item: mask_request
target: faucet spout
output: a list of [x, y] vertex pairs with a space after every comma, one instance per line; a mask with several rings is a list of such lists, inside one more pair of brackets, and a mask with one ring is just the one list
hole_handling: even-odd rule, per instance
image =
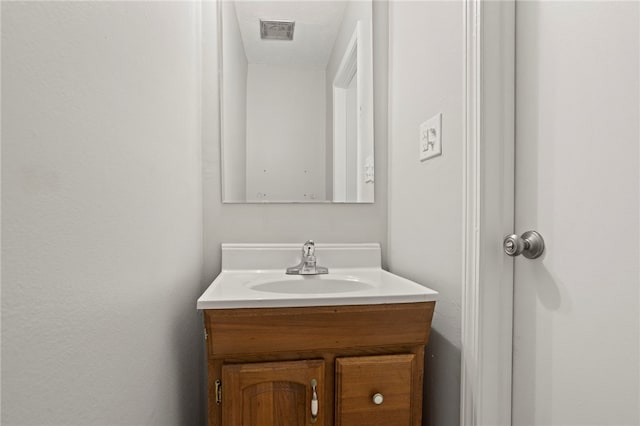
[[315, 244], [313, 240], [307, 240], [302, 247], [302, 257], [300, 262], [298, 265], [286, 268], [286, 274], [295, 275], [307, 275], [328, 274], [328, 268], [319, 266], [316, 265]]
[[307, 240], [303, 246], [303, 256], [314, 256], [315, 254], [315, 244], [313, 240]]

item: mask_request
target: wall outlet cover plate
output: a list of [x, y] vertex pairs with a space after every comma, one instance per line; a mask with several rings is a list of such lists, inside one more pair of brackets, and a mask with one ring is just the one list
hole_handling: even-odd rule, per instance
[[424, 161], [442, 154], [442, 142], [441, 138], [442, 118], [442, 114], [439, 113], [420, 125], [419, 146], [419, 160]]

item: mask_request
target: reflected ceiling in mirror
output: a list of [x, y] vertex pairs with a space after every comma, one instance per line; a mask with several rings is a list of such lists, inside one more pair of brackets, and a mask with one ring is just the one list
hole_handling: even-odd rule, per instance
[[223, 201], [228, 203], [311, 202], [373, 202], [375, 180], [373, 134], [372, 1], [225, 1], [218, 2], [220, 37], [220, 97]]

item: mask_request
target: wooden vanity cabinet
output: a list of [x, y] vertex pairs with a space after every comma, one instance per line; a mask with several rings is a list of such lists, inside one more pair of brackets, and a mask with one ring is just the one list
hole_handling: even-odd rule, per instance
[[[314, 391], [322, 396], [322, 384], [324, 380], [324, 360], [304, 360], [300, 361], [283, 361], [264, 363], [228, 364], [222, 366], [222, 382], [224, 386], [224, 397], [222, 401], [222, 424], [243, 426], [276, 425], [307, 426], [315, 423], [324, 424], [324, 410], [320, 411], [318, 406], [315, 413], [311, 413], [310, 402]], [[316, 405], [319, 401], [316, 394]]]
[[414, 373], [415, 354], [401, 354], [340, 358], [336, 359], [335, 418], [335, 426], [366, 425], [370, 426], [407, 425], [412, 425], [412, 381]]
[[[358, 425], [417, 426], [421, 424], [424, 347], [427, 343], [435, 302], [420, 303], [291, 308], [221, 309], [204, 311], [208, 365], [209, 401], [209, 426], [354, 426]], [[318, 415], [314, 419], [311, 408], [313, 378], [317, 381]]]

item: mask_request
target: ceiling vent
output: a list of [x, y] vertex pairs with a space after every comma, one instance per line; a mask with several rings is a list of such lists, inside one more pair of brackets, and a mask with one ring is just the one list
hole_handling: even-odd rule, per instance
[[288, 21], [260, 20], [260, 30], [261, 38], [267, 40], [293, 40], [293, 36], [295, 21]]

